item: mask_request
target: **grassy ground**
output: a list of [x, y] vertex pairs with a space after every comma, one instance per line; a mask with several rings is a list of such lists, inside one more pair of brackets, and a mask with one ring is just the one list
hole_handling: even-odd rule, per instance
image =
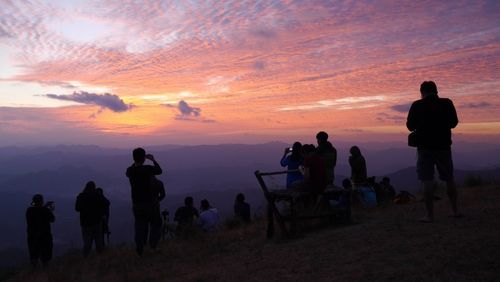
[[420, 223], [416, 221], [424, 212], [423, 202], [400, 206], [389, 206], [368, 211], [354, 210], [354, 224], [347, 226], [335, 226], [308, 232], [293, 240], [265, 240], [265, 221], [258, 221], [250, 227], [224, 231], [208, 236], [200, 236], [191, 240], [174, 240], [163, 243], [158, 251], [145, 253], [144, 257], [138, 258], [130, 246], [116, 247], [99, 256], [82, 259], [79, 253], [69, 254], [53, 261], [49, 269], [45, 271], [21, 271], [10, 281], [496, 281], [500, 281], [500, 185], [493, 185], [486, 187], [467, 188], [461, 191], [461, 208], [466, 217], [459, 219], [449, 218], [449, 207], [446, 197], [436, 203], [436, 223]]

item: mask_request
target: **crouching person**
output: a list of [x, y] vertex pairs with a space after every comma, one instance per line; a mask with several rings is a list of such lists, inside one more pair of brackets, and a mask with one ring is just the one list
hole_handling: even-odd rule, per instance
[[47, 267], [48, 261], [52, 258], [53, 242], [50, 224], [54, 222], [55, 218], [53, 214], [54, 206], [53, 202], [48, 202], [44, 205], [43, 195], [37, 194], [33, 196], [31, 205], [26, 212], [28, 247], [32, 266], [36, 267], [40, 259], [43, 267]]

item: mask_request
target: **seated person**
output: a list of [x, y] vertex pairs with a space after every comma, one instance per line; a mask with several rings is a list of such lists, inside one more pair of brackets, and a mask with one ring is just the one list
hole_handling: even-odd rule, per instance
[[210, 206], [209, 201], [205, 199], [201, 201], [200, 211], [201, 210], [200, 216], [198, 220], [198, 224], [201, 228], [203, 230], [208, 232], [213, 231], [215, 231], [217, 227], [219, 218], [217, 209]]
[[194, 220], [199, 217], [199, 214], [197, 209], [193, 207], [193, 198], [189, 196], [185, 198], [184, 203], [185, 205], [177, 209], [174, 216], [174, 221], [177, 222], [178, 226], [178, 230], [183, 229], [181, 228], [193, 226]]
[[[301, 142], [295, 142], [292, 148], [286, 148], [283, 156], [280, 162], [282, 167], [287, 167], [287, 170], [297, 170], [303, 165], [302, 146]], [[288, 188], [292, 188], [294, 183], [303, 180], [303, 174], [299, 171], [296, 171], [287, 173], [286, 186]], [[292, 153], [289, 155], [287, 154]]]
[[376, 177], [374, 176], [372, 176], [367, 178], [367, 186], [372, 188], [375, 192], [377, 200], [378, 203], [382, 203], [383, 200], [385, 196], [384, 192], [382, 189], [381, 185], [379, 185], [376, 181]]
[[384, 191], [384, 194], [385, 200], [390, 201], [392, 201], [394, 198], [396, 194], [394, 187], [391, 185], [389, 177], [383, 177], [382, 181], [380, 183], [381, 188], [382, 186], [382, 191]]
[[236, 197], [235, 201], [234, 208], [235, 217], [239, 219], [245, 223], [250, 223], [251, 221], [250, 205], [249, 204], [245, 202], [245, 198], [244, 194], [240, 193]]

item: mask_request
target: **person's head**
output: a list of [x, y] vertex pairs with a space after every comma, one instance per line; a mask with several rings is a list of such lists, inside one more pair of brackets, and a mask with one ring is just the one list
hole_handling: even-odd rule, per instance
[[291, 158], [293, 160], [299, 160], [302, 156], [302, 144], [299, 142], [295, 142], [292, 147]]
[[382, 182], [384, 183], [388, 183], [386, 184], [390, 183], [390, 178], [386, 176], [384, 178], [383, 176]]
[[316, 136], [317, 141], [318, 145], [326, 143], [328, 141], [328, 137], [329, 137], [327, 133], [323, 131], [321, 131], [317, 133]]
[[315, 152], [316, 151], [316, 147], [312, 144], [306, 144], [302, 146], [302, 151], [305, 156], [306, 156]]
[[133, 150], [133, 158], [135, 163], [139, 163], [140, 164], [144, 163], [145, 159], [146, 153], [144, 149], [139, 147]]
[[355, 146], [352, 146], [350, 149], [350, 154], [355, 157], [360, 156], [362, 155], [360, 150], [359, 147]]
[[342, 185], [344, 189], [351, 189], [352, 187], [352, 185], [350, 179], [346, 178], [342, 181]]
[[425, 81], [421, 84], [420, 88], [420, 92], [422, 97], [424, 98], [431, 95], [437, 95], [438, 93], [437, 87], [435, 83], [432, 81]]
[[209, 204], [208, 200], [204, 199], [201, 202], [200, 209], [203, 211], [208, 210], [210, 208], [210, 204]]
[[299, 142], [294, 142], [293, 146], [292, 147], [292, 153], [300, 153], [302, 149], [302, 144]]
[[83, 192], [91, 192], [95, 191], [96, 187], [96, 185], [94, 181], [88, 181], [85, 186]]
[[189, 196], [185, 198], [184, 201], [185, 206], [190, 207], [194, 206], [193, 205], [193, 198]]
[[43, 206], [44, 200], [43, 201], [43, 196], [40, 194], [36, 194], [32, 197], [32, 201], [31, 205], [36, 207], [40, 207]]
[[238, 193], [240, 194], [237, 194], [236, 198], [236, 202], [241, 203], [243, 203], [245, 201], [245, 197], [243, 193]]
[[372, 177], [368, 177], [367, 180], [368, 184], [372, 184], [371, 185], [375, 184], [375, 178], [377, 177], [373, 176]]

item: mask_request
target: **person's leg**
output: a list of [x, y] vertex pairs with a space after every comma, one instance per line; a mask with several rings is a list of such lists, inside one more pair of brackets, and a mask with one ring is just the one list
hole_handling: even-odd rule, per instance
[[83, 247], [83, 255], [84, 257], [88, 257], [89, 254], [92, 246], [92, 228], [90, 227], [83, 227], [82, 225], [82, 229]]
[[134, 210], [135, 223], [134, 223], [136, 250], [138, 255], [142, 255], [145, 242], [145, 238], [147, 238], [148, 230], [148, 225], [147, 214], [145, 214], [144, 209], [145, 208], [139, 207], [134, 207], [133, 212]]
[[154, 207], [152, 210], [151, 219], [150, 223], [151, 223], [150, 229], [149, 240], [149, 244], [152, 249], [156, 248], [157, 245], [161, 237], [161, 230], [163, 222], [161, 216], [160, 212], [159, 207]]
[[451, 150], [440, 150], [436, 156], [436, 166], [440, 176], [440, 179], [446, 182], [447, 190], [447, 194], [452, 208], [453, 216], [457, 217], [459, 216], [458, 207], [457, 200], [458, 202], [458, 194], [455, 181], [454, 180], [454, 170], [452, 158]]
[[53, 242], [52, 235], [50, 234], [45, 234], [43, 237], [42, 241], [41, 250], [41, 258], [43, 268], [48, 266], [48, 261], [52, 258]]
[[40, 250], [37, 236], [28, 234], [28, 248], [30, 256], [30, 262], [33, 268], [36, 268], [38, 264], [38, 262], [40, 255]]
[[94, 226], [93, 229], [93, 235], [95, 242], [96, 247], [96, 251], [97, 253], [101, 253], [104, 248], [104, 241], [102, 227], [102, 223], [100, 222]]
[[425, 222], [432, 222], [434, 219], [434, 212], [433, 208], [434, 196], [434, 188], [435, 184], [434, 179], [434, 166], [435, 162], [434, 157], [434, 152], [431, 150], [417, 150], [418, 157], [417, 162], [417, 172], [419, 180], [422, 182], [424, 200], [426, 208], [427, 215], [419, 220]]
[[430, 222], [434, 220], [433, 204], [434, 200], [434, 181], [423, 181], [423, 189], [424, 201], [426, 206], [427, 216], [423, 218], [420, 219], [420, 221], [425, 222]]

